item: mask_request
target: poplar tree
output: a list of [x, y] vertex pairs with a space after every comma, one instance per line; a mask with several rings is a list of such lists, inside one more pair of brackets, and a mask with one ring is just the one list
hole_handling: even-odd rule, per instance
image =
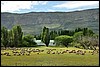
[[13, 32], [13, 37], [14, 47], [16, 47], [20, 45], [21, 45], [23, 32], [22, 31], [21, 27], [19, 26], [14, 26], [12, 30]]
[[49, 28], [44, 27], [41, 35], [41, 41], [46, 44], [47, 48], [48, 47], [50, 40]]
[[1, 33], [1, 41], [4, 47], [6, 48], [8, 44], [8, 32], [7, 28], [3, 27], [2, 26]]

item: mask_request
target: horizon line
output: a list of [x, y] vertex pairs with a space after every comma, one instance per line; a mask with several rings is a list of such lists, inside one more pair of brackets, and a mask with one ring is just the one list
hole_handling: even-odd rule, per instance
[[[6, 13], [17, 14], [21, 14], [34, 13], [57, 13], [55, 12], [61, 13], [65, 13], [68, 11], [50, 11], [52, 12], [48, 11], [43, 11], [37, 12], [35, 11], [31, 12], [33, 11], [24, 13], [19, 13], [7, 12], [0, 12], [2, 13]], [[87, 10], [91, 10], [100, 9], [98, 8], [93, 8], [89, 9], [85, 9], [81, 10], [69, 11], [68, 12], [78, 12]]]

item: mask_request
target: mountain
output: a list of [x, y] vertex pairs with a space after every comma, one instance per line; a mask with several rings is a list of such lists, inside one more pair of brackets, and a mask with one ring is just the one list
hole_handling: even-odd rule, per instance
[[1, 26], [4, 26], [8, 28], [9, 29], [11, 29], [13, 25], [18, 24], [22, 26], [22, 31], [23, 29], [24, 34], [38, 34], [43, 30], [41, 29], [45, 26], [49, 28], [50, 30], [54, 30], [65, 29], [74, 30], [74, 29], [79, 27], [82, 28], [87, 27], [91, 29], [96, 33], [99, 34], [99, 8], [95, 9], [90, 9], [81, 11], [65, 12], [33, 12], [20, 14], [14, 13], [1, 13]]

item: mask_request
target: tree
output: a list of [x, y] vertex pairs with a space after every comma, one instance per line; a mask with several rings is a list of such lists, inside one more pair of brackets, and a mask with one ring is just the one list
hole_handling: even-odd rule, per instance
[[69, 31], [69, 36], [73, 36], [74, 35], [74, 31]]
[[91, 36], [95, 33], [93, 31], [88, 28], [83, 28], [83, 35], [86, 36]]
[[34, 36], [30, 35], [25, 35], [24, 37], [23, 35], [22, 42], [23, 45], [19, 45], [22, 47], [22, 46], [25, 47], [29, 47], [36, 46], [36, 42], [34, 40]]
[[50, 34], [50, 39], [52, 40], [56, 39], [54, 38], [58, 36], [57, 31], [51, 31]]
[[58, 35], [60, 36], [61, 35], [61, 31], [59, 29], [58, 31]]
[[36, 40], [41, 40], [41, 34], [37, 35], [35, 35], [34, 38], [38, 39]]
[[21, 27], [22, 26], [17, 26], [17, 30], [18, 40], [18, 46], [22, 44], [22, 39], [23, 33]]
[[14, 47], [17, 47], [18, 45], [18, 37], [17, 30], [17, 26], [13, 26], [12, 30], [13, 34], [13, 41]]
[[41, 41], [46, 44], [47, 48], [48, 47], [50, 40], [49, 28], [44, 27], [41, 35]]
[[73, 37], [71, 36], [66, 35], [62, 35], [57, 37], [56, 36], [55, 40], [54, 40], [57, 46], [64, 46], [68, 47], [69, 43], [71, 43], [73, 41]]
[[[73, 41], [72, 45], [79, 48], [90, 49], [95, 49], [95, 45], [97, 47], [99, 42], [98, 35], [88, 32], [85, 32], [88, 34], [84, 35], [85, 34], [84, 31], [79, 31], [81, 32], [76, 32], [73, 37]], [[89, 36], [89, 34], [90, 34], [90, 35]]]
[[82, 29], [80, 28], [76, 28], [75, 31], [76, 32], [82, 31]]
[[73, 40], [76, 41], [82, 38], [83, 34], [83, 32], [81, 30], [80, 32], [76, 32], [73, 36]]
[[72, 41], [71, 46], [79, 48], [83, 48], [83, 47], [80, 43], [81, 39], [82, 41], [83, 31], [78, 31], [80, 32], [75, 32], [73, 36], [73, 43]]
[[21, 27], [17, 25], [18, 26], [14, 26], [12, 29], [13, 35], [13, 43], [14, 41], [13, 45], [14, 43], [14, 47], [16, 47], [20, 45], [21, 45], [23, 33]]
[[8, 43], [8, 32], [7, 28], [3, 27], [2, 26], [1, 33], [1, 39], [2, 45], [4, 45], [5, 49], [7, 47]]
[[13, 35], [12, 30], [9, 30], [8, 33], [8, 43], [10, 47], [14, 47], [13, 40]]

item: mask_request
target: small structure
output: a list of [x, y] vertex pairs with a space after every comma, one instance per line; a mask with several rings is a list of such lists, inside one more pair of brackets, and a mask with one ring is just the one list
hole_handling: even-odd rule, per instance
[[[40, 40], [34, 40], [37, 44], [38, 45], [46, 45]], [[51, 46], [55, 46], [54, 41], [55, 40], [50, 40], [49, 46], [50, 45]]]

